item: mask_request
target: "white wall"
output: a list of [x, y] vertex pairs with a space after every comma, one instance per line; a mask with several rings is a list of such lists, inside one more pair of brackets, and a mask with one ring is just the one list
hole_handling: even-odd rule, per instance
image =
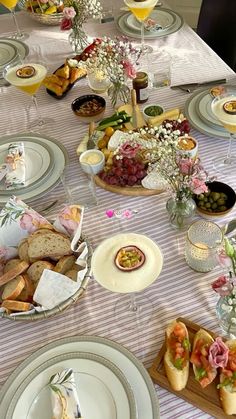
[[173, 10], [182, 15], [184, 19], [192, 28], [196, 28], [197, 26], [198, 17], [202, 0], [167, 0], [168, 4]]

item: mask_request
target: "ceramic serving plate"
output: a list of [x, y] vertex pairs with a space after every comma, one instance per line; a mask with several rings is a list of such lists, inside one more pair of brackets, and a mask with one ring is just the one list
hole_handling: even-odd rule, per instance
[[136, 406], [134, 396], [130, 385], [124, 375], [118, 367], [108, 360], [100, 356], [91, 353], [81, 352], [75, 352], [57, 356], [47, 361], [33, 371], [22, 383], [16, 392], [10, 404], [6, 415], [6, 419], [18, 419], [23, 416], [26, 419], [51, 419], [53, 415], [50, 394], [51, 390], [47, 385], [52, 375], [71, 367], [75, 373], [76, 384], [82, 413], [86, 419], [136, 419]]
[[[157, 9], [159, 10], [154, 9], [150, 16], [151, 19], [155, 21], [156, 25], [160, 25], [162, 27], [157, 31], [166, 29], [173, 25], [176, 21], [176, 15], [170, 11], [169, 10]], [[139, 33], [141, 29], [141, 25], [140, 23], [135, 17], [132, 13], [127, 17], [126, 22], [127, 26], [132, 30], [139, 31]]]
[[206, 124], [218, 129], [222, 131], [225, 131], [224, 127], [220, 124], [219, 120], [216, 118], [211, 109], [211, 104], [213, 99], [208, 89], [208, 91], [204, 91], [201, 95], [199, 95], [197, 100], [196, 101], [196, 111], [198, 115]]
[[15, 46], [8, 42], [0, 39], [0, 73], [5, 67], [5, 66], [12, 62], [16, 57], [17, 55], [17, 49]]
[[[120, 369], [128, 381], [132, 389], [136, 403], [138, 419], [160, 419], [159, 406], [154, 386], [146, 370], [141, 362], [128, 350], [119, 344], [110, 340], [104, 338], [93, 336], [76, 336], [57, 340], [47, 345], [35, 352], [16, 368], [2, 388], [0, 395], [0, 408], [1, 414], [4, 418], [14, 396], [20, 385], [28, 376], [33, 371], [57, 356], [79, 351], [97, 355], [102, 357], [111, 362]], [[37, 390], [34, 395], [37, 397]]]
[[[23, 42], [16, 39], [0, 37], [0, 43], [7, 43], [7, 44], [15, 49], [16, 49], [16, 57], [10, 62], [14, 62], [15, 58], [19, 56], [21, 59], [22, 61], [28, 55], [29, 51], [29, 49], [27, 45]], [[2, 75], [1, 64], [0, 65], [0, 86], [4, 86], [6, 83], [6, 82]], [[9, 50], [8, 53], [9, 55]]]

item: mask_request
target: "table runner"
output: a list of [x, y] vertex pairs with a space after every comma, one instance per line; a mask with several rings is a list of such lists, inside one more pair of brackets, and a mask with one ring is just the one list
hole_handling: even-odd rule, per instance
[[[121, 323], [114, 318], [114, 305], [121, 296], [104, 289], [92, 279], [83, 298], [65, 312], [47, 320], [30, 323], [14, 323], [6, 319], [0, 319], [1, 344], [0, 349], [0, 384], [3, 384], [16, 366], [29, 355], [42, 346], [59, 338], [69, 336], [86, 334], [106, 337], [120, 343], [130, 350], [144, 363], [145, 367], [149, 367], [163, 342], [165, 329], [170, 321], [179, 316], [185, 317], [217, 333], [222, 334], [216, 319], [215, 309], [217, 298], [210, 285], [220, 272], [218, 268], [211, 272], [204, 274], [192, 271], [186, 264], [183, 253], [185, 233], [173, 230], [169, 224], [165, 207], [167, 194], [149, 197], [128, 197], [116, 195], [97, 188], [98, 205], [85, 211], [84, 222], [84, 231], [95, 248], [102, 240], [110, 235], [126, 230], [148, 235], [159, 244], [164, 256], [164, 266], [160, 277], [140, 294], [149, 298], [154, 308], [152, 320], [148, 325], [131, 330], [121, 328]], [[176, 33], [150, 42], [155, 48], [164, 48], [175, 57], [175, 83], [226, 77], [232, 83], [236, 82], [234, 73], [185, 23], [183, 28]], [[87, 131], [87, 126], [79, 123], [70, 108], [70, 104], [77, 97], [90, 91], [85, 80], [75, 86], [63, 100], [56, 100], [47, 94], [44, 88], [40, 89], [37, 96], [43, 114], [55, 119], [54, 124], [47, 129], [47, 134], [61, 141], [66, 147], [69, 153], [71, 174], [76, 169], [81, 177], [85, 177], [78, 165], [78, 159], [75, 152], [80, 140]], [[29, 32], [30, 36], [26, 41], [30, 49], [29, 58], [45, 60], [51, 71], [58, 67], [71, 52], [70, 46], [67, 40], [68, 34], [55, 27], [43, 26], [33, 21], [21, 11], [17, 16], [22, 29]], [[0, 87], [0, 136], [13, 133], [26, 131], [26, 108], [28, 97], [13, 87]], [[160, 415], [163, 419], [181, 418], [185, 419], [202, 418], [206, 419], [211, 417], [155, 384], [160, 406]], [[206, 168], [214, 175], [211, 160], [214, 155], [225, 152], [226, 141], [201, 134], [196, 129], [191, 129], [191, 134], [199, 141], [199, 153]], [[166, 108], [183, 107], [189, 95], [180, 91], [167, 88], [150, 91], [149, 103], [156, 101]], [[90, 36], [114, 35], [119, 34], [114, 23], [101, 24], [90, 22], [84, 26]], [[109, 219], [105, 216], [105, 211], [111, 208], [119, 210], [128, 209], [133, 210], [133, 216], [127, 220]], [[4, 36], [11, 28], [10, 16], [4, 14], [0, 19], [0, 35]], [[52, 197], [59, 196], [64, 192], [59, 185], [56, 189], [40, 200], [41, 205], [47, 204]], [[224, 181], [236, 188], [236, 173], [229, 178], [218, 175], [218, 180]], [[235, 208], [229, 215], [217, 221], [220, 226], [236, 215]], [[71, 175], [70, 186], [78, 184], [78, 177]], [[106, 117], [113, 111], [107, 99]], [[40, 203], [35, 201], [36, 206]]]

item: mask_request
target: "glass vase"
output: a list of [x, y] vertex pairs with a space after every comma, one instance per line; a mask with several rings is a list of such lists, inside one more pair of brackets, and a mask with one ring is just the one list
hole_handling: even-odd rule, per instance
[[69, 35], [69, 42], [73, 51], [77, 54], [81, 53], [86, 47], [89, 43], [88, 37], [81, 26], [75, 23], [74, 24], [71, 32]]
[[117, 82], [113, 82], [109, 88], [108, 89], [108, 95], [114, 108], [121, 104], [126, 104], [129, 102], [130, 96], [130, 89], [125, 83]]
[[170, 197], [166, 204], [166, 208], [169, 215], [169, 220], [172, 226], [177, 229], [185, 229], [192, 221], [192, 219], [195, 213], [196, 207], [196, 205], [193, 199], [191, 198], [186, 199], [182, 200], [175, 197]]
[[232, 304], [232, 296], [223, 296], [225, 297], [220, 297], [217, 303], [216, 308], [216, 313], [219, 323], [220, 326], [223, 331], [228, 338], [235, 338], [236, 336], [236, 305]]

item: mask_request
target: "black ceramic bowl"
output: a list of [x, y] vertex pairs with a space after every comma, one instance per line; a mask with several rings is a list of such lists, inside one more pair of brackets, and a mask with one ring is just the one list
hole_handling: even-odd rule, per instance
[[[77, 98], [72, 102], [71, 106], [73, 111], [78, 118], [81, 122], [89, 123], [93, 121], [96, 122], [102, 119], [105, 111], [106, 106], [106, 102], [104, 98], [98, 95], [92, 94], [87, 94], [89, 95], [84, 95]], [[82, 109], [83, 106], [83, 111]]]
[[222, 182], [215, 181], [206, 183], [208, 187], [208, 193], [193, 196], [197, 206], [197, 210], [199, 214], [206, 218], [212, 217], [214, 218], [223, 216], [231, 211], [235, 204], [236, 200], [236, 194], [234, 190], [228, 185]]

